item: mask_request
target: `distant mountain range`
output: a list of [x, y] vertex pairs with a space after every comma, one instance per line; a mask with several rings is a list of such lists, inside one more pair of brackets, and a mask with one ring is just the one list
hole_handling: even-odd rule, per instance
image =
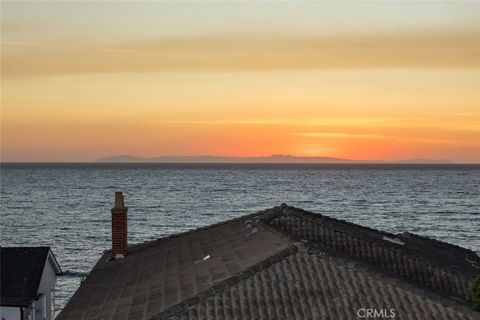
[[322, 157], [318, 156], [310, 157], [300, 157], [288, 155], [276, 155], [257, 157], [239, 157], [217, 156], [162, 156], [145, 158], [128, 155], [116, 155], [118, 156], [107, 157], [96, 160], [96, 162], [109, 163], [313, 163], [397, 163], [409, 163], [416, 164], [453, 163], [452, 161], [440, 159], [415, 159], [392, 161], [386, 161], [380, 160], [376, 161], [368, 160], [353, 160], [331, 157]]

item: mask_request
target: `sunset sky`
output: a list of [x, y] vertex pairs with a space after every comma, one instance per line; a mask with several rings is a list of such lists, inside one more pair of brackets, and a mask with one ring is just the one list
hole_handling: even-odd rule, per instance
[[425, 158], [480, 163], [480, 2], [401, 1], [397, 2], [321, 2], [275, 1], [191, 2], [131, 1], [125, 2], [1, 1], [2, 92], [1, 123], [1, 161], [91, 161], [102, 157], [124, 154], [140, 156], [183, 155], [208, 155], [257, 156], [276, 154], [304, 156], [329, 156], [363, 160]]

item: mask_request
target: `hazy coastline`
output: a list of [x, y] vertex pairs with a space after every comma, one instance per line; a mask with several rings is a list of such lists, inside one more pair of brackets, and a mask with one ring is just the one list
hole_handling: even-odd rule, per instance
[[142, 157], [127, 155], [117, 155], [98, 159], [94, 162], [101, 163], [229, 163], [276, 164], [274, 163], [283, 164], [333, 164], [349, 163], [354, 164], [416, 164], [453, 164], [454, 162], [444, 159], [410, 159], [390, 161], [384, 160], [355, 160], [332, 157], [315, 156], [305, 157], [301, 157], [289, 155], [278, 155], [250, 157], [216, 156], [207, 155], [193, 156], [168, 156], [146, 157]]

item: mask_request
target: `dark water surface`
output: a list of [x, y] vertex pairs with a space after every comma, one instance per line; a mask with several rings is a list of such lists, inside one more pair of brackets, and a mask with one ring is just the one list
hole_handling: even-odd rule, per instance
[[110, 248], [110, 210], [113, 205], [115, 191], [123, 191], [129, 208], [129, 243], [137, 243], [221, 221], [278, 205], [283, 202], [306, 209], [393, 233], [408, 231], [450, 242], [480, 252], [480, 165], [384, 165], [344, 164], [340, 165], [216, 164], [1, 164], [1, 246], [51, 246], [65, 274], [57, 281], [57, 310], [61, 309], [78, 287], [81, 277], [87, 274], [104, 250]]

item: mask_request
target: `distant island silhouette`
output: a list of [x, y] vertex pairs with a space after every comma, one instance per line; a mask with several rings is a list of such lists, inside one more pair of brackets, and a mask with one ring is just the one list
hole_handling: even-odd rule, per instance
[[417, 164], [444, 164], [455, 163], [449, 160], [439, 159], [412, 159], [391, 161], [381, 160], [355, 160], [330, 157], [315, 156], [305, 157], [301, 157], [289, 155], [277, 155], [250, 157], [216, 156], [203, 155], [197, 156], [172, 156], [142, 157], [127, 155], [118, 155], [97, 159], [96, 162], [107, 163], [307, 163], [311, 164], [320, 163], [380, 163]]

